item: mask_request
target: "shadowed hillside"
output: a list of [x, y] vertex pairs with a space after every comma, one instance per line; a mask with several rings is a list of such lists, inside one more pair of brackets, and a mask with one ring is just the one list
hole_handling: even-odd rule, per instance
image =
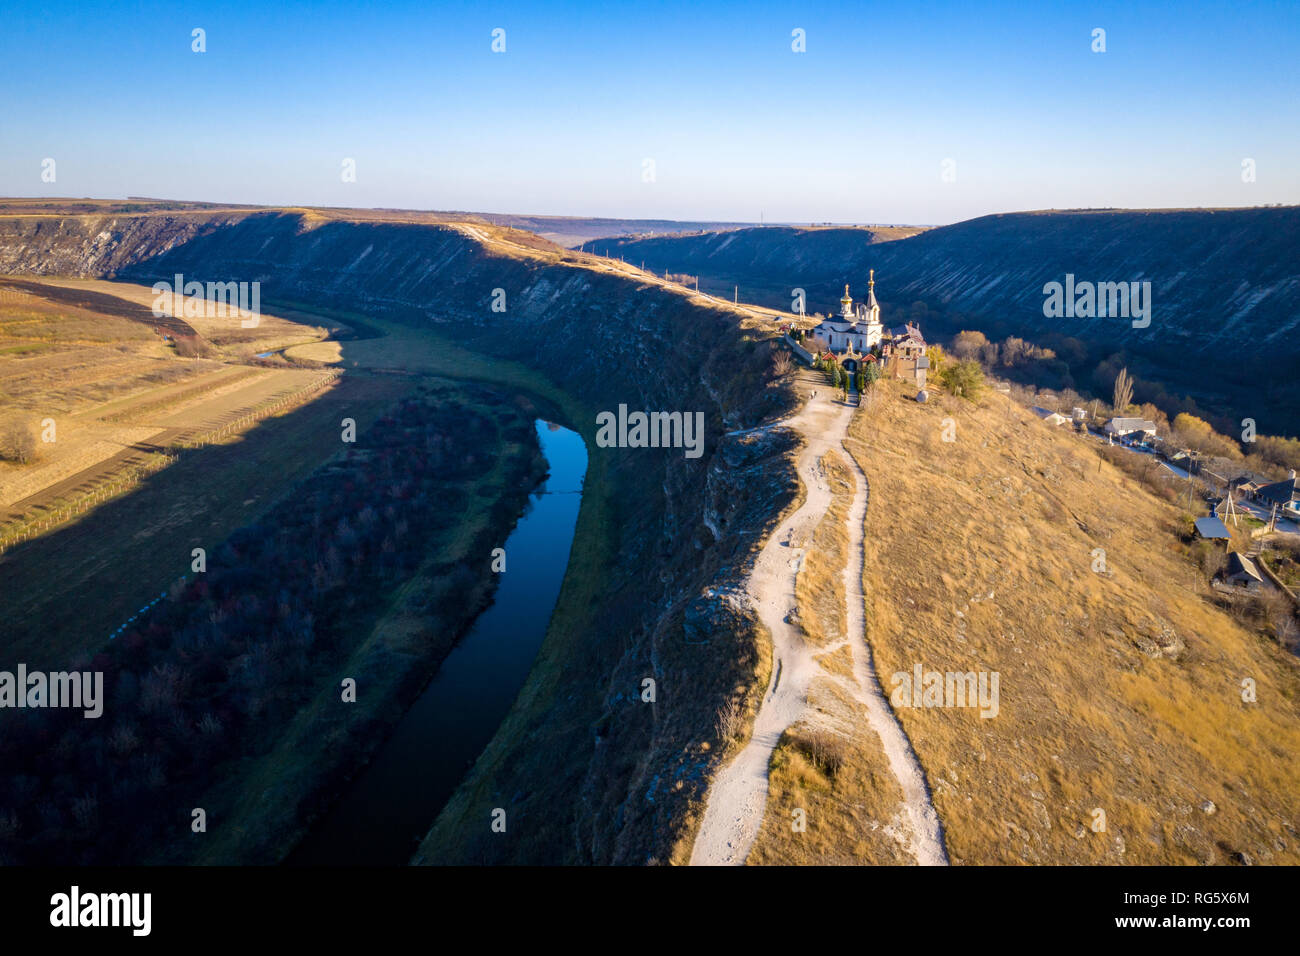
[[687, 235], [633, 236], [594, 240], [586, 248], [597, 254], [623, 258], [638, 266], [643, 260], [648, 270], [699, 275], [702, 289], [710, 280], [720, 288], [740, 284], [743, 300], [789, 310], [794, 287], [802, 287], [809, 292], [808, 314], [818, 310], [819, 295], [826, 298], [828, 307], [839, 299], [839, 287], [862, 272], [867, 247], [923, 233], [921, 227], [840, 227], [808, 228], [771, 226]]

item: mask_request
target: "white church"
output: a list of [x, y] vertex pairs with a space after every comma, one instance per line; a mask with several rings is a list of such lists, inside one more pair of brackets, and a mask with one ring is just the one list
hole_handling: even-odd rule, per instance
[[880, 309], [874, 293], [874, 268], [870, 273], [868, 292], [866, 300], [855, 307], [846, 283], [839, 316], [827, 318], [812, 330], [813, 335], [826, 340], [831, 351], [862, 355], [883, 340], [883, 328], [880, 321]]

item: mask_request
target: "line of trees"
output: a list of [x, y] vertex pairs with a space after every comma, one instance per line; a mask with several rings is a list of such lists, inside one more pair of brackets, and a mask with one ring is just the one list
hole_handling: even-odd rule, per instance
[[[1075, 390], [1097, 396], [1110, 396], [1116, 376], [1123, 369], [1136, 370], [1133, 402], [1160, 408], [1170, 418], [1184, 412], [1209, 422], [1220, 434], [1236, 433], [1245, 414], [1269, 422], [1271, 432], [1289, 424], [1288, 413], [1300, 409], [1300, 358], [1279, 349], [1263, 355], [1233, 354], [1231, 360], [1216, 363], [1212, 372], [1207, 372], [1203, 355], [1192, 356], [1192, 361], [1181, 364], [1168, 348], [1136, 342], [1090, 341], [1056, 331], [1035, 330], [1032, 342], [1011, 333], [997, 342], [994, 336], [1018, 331], [1011, 320], [952, 312], [917, 301], [908, 306], [890, 310], [886, 325], [910, 321], [923, 325], [932, 337], [952, 336], [950, 349], [957, 358], [978, 360], [986, 370], [1017, 383], [1055, 392]], [[976, 324], [985, 331], [970, 331]]]

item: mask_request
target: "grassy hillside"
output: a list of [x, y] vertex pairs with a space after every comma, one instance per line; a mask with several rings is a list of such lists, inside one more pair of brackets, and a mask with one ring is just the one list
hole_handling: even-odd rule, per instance
[[[1000, 672], [1000, 712], [988, 720], [971, 708], [898, 708], [898, 712], [928, 777], [954, 863], [1300, 863], [1300, 666], [1259, 623], [1218, 604], [1188, 545], [1183, 544], [1180, 511], [1100, 459], [1093, 447], [994, 396], [976, 405], [948, 397], [920, 406], [891, 384], [885, 402], [855, 418], [850, 446], [870, 480], [865, 584], [869, 635], [882, 685], [890, 691], [892, 674], [914, 670]], [[1258, 701], [1243, 701], [1243, 680], [1256, 684]], [[1106, 832], [1093, 832], [1097, 809], [1105, 812]], [[955, 426], [955, 442], [942, 440], [946, 419]]]

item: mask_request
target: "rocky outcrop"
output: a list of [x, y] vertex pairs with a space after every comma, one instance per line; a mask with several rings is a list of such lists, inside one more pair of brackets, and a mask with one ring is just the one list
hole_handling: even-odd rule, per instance
[[138, 215], [90, 215], [86, 216], [42, 215], [7, 217], [0, 221], [0, 274], [54, 275], [80, 277], [110, 277], [120, 268], [157, 256], [205, 232], [227, 227], [242, 219], [247, 213], [213, 213]]

